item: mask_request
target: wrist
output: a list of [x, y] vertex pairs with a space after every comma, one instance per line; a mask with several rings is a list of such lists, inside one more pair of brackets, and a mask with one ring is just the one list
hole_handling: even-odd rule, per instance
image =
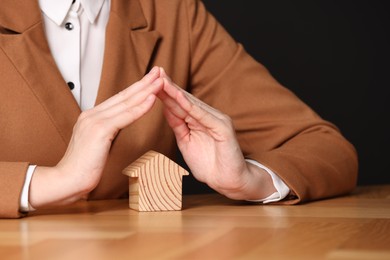
[[69, 204], [78, 200], [82, 198], [84, 194], [80, 189], [78, 185], [75, 185], [75, 181], [70, 174], [66, 174], [62, 173], [58, 167], [43, 167], [37, 166], [31, 181], [30, 191], [29, 202], [32, 207], [36, 209], [42, 208], [47, 206], [60, 205], [64, 205]]
[[276, 190], [273, 184], [272, 179], [268, 173], [263, 169], [252, 164], [253, 163], [246, 162], [246, 167], [241, 175], [240, 182], [234, 189], [228, 189], [222, 190], [222, 194], [229, 198], [237, 200], [257, 200], [261, 198], [265, 198], [276, 192]]

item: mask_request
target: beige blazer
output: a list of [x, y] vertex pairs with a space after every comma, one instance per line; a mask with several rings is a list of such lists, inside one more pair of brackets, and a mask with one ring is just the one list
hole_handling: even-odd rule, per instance
[[[100, 103], [138, 80], [154, 65], [162, 66], [176, 83], [201, 99], [232, 117], [240, 144], [245, 157], [257, 160], [271, 169], [281, 177], [295, 194], [283, 203], [295, 203], [343, 194], [350, 191], [356, 185], [357, 169], [357, 157], [354, 147], [343, 137], [335, 126], [321, 118], [291, 92], [279, 84], [265, 68], [247, 54], [242, 46], [234, 41], [205, 9], [201, 2], [196, 0], [112, 0], [110, 18], [107, 28], [103, 69], [96, 104]], [[72, 134], [72, 129], [80, 113], [79, 108], [55, 64], [45, 38], [40, 10], [37, 1], [2, 0], [0, 11], [0, 217], [19, 217], [19, 200], [28, 164], [54, 166], [62, 157]], [[162, 114], [162, 106], [159, 101], [146, 116], [120, 132], [113, 144], [101, 182], [90, 195], [90, 199], [122, 198], [128, 190], [127, 177], [121, 174], [122, 169], [151, 148], [174, 159], [176, 146], [173, 134]]]

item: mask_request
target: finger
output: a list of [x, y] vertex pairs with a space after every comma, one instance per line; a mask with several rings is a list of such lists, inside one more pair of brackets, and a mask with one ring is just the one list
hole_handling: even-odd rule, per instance
[[151, 109], [154, 104], [156, 100], [156, 96], [153, 94], [147, 97], [144, 101], [135, 107], [134, 107], [130, 110], [126, 110], [118, 115], [116, 118], [112, 118], [109, 120], [115, 120], [119, 129], [122, 129], [140, 118], [144, 115]]
[[205, 109], [202, 105], [198, 104], [194, 104], [188, 100], [187, 96], [183, 92], [179, 92], [177, 96], [177, 100], [180, 105], [189, 115], [185, 119], [186, 122], [191, 129], [202, 129], [206, 128], [213, 137], [218, 140], [222, 140], [221, 137], [226, 136], [232, 131], [231, 126], [229, 123], [228, 117], [222, 118], [216, 116], [212, 113]]
[[152, 107], [156, 100], [156, 96], [152, 94], [147, 97], [140, 103], [136, 106], [131, 108], [132, 109], [117, 109], [121, 111], [117, 113], [113, 116], [104, 118], [105, 125], [106, 124], [111, 127], [115, 132], [126, 127], [137, 120], [149, 111]]
[[184, 94], [187, 98], [192, 104], [200, 107], [205, 110], [209, 113], [213, 114], [214, 116], [218, 118], [223, 119], [225, 115], [223, 113], [197, 98], [191, 94], [185, 91], [183, 91]]
[[168, 109], [176, 116], [182, 119], [184, 119], [188, 114], [177, 102], [176, 100], [171, 97], [164, 91], [160, 91], [157, 95], [159, 99], [163, 102], [164, 106]]
[[165, 71], [163, 67], [160, 67], [160, 72], [159, 70], [160, 77], [168, 79], [170, 81], [172, 81]]
[[[157, 94], [162, 88], [163, 83], [161, 79], [156, 79], [147, 90], [144, 90], [134, 95], [129, 97], [118, 103], [113, 105], [105, 110], [98, 111], [99, 116], [104, 119], [114, 119], [118, 116], [121, 116], [121, 114], [125, 114], [128, 119], [130, 123], [134, 121], [144, 114], [144, 109], [145, 104], [148, 104], [148, 98], [153, 97], [153, 105]], [[149, 109], [149, 104], [145, 106]]]
[[[216, 117], [220, 119], [224, 119], [224, 114], [222, 113], [218, 110], [208, 105], [199, 99], [179, 87], [173, 82], [170, 79], [162, 68], [160, 68], [160, 74], [164, 79], [164, 92], [173, 99], [176, 100], [179, 93], [182, 93], [187, 97], [188, 101], [194, 105], [201, 107], [202, 109], [207, 111], [207, 112], [212, 114]], [[188, 105], [187, 108], [188, 110]]]
[[214, 138], [220, 139], [220, 136], [225, 136], [232, 132], [232, 126], [230, 118], [219, 111], [213, 108], [179, 87], [169, 79], [164, 70], [160, 67], [160, 75], [164, 80], [164, 85], [163, 89], [167, 96], [173, 100], [171, 100], [164, 96], [166, 103], [171, 109], [170, 111], [181, 118], [184, 118], [189, 128], [195, 130], [205, 130], [205, 128], [209, 129], [209, 132], [213, 134]]
[[[138, 119], [150, 110], [155, 102], [157, 96], [153, 93], [147, 93], [143, 92], [143, 95], [139, 95], [136, 97], [131, 97], [130, 100], [126, 100], [112, 106], [105, 110], [99, 111], [87, 112], [83, 112], [81, 119], [88, 119], [85, 121], [87, 127], [96, 126], [101, 128], [104, 130], [100, 133], [104, 136], [113, 136], [121, 129], [127, 126], [132, 123]], [[162, 88], [162, 80], [155, 80], [154, 84], [156, 89]], [[157, 85], [158, 81], [160, 83]]]
[[110, 98], [105, 101], [94, 108], [96, 112], [97, 111], [105, 110], [110, 107], [121, 102], [127, 98], [144, 89], [149, 85], [151, 85], [154, 81], [158, 79], [160, 74], [160, 71], [158, 67], [155, 67], [139, 81], [133, 84], [117, 94]]
[[167, 108], [165, 109], [164, 110], [164, 114], [170, 127], [171, 127], [174, 133], [177, 140], [181, 140], [188, 136], [190, 134], [190, 130], [187, 125], [185, 121], [181, 118], [178, 117]]

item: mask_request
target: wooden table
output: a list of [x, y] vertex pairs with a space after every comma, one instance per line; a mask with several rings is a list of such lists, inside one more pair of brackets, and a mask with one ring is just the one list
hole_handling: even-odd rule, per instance
[[216, 194], [196, 195], [184, 196], [183, 203], [184, 211], [139, 213], [128, 208], [127, 200], [80, 202], [62, 209], [48, 209], [19, 220], [0, 220], [0, 259], [116, 259], [296, 259], [390, 259], [390, 185], [359, 187], [352, 195], [294, 206], [255, 205], [229, 200]]

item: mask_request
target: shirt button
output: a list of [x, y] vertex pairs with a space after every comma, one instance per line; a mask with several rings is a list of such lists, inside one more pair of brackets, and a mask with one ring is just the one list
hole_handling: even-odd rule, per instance
[[70, 31], [71, 29], [72, 31], [74, 27], [72, 23], [69, 22], [65, 24], [65, 28]]
[[75, 86], [73, 82], [69, 82], [67, 83], [69, 88], [71, 89], [69, 90], [73, 90]]

